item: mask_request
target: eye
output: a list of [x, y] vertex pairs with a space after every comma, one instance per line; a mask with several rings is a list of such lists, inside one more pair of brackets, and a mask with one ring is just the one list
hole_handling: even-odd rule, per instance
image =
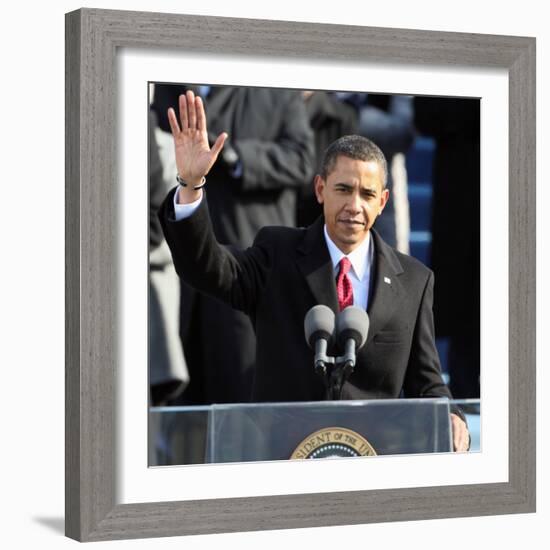
[[335, 190], [340, 193], [349, 193], [351, 189], [349, 186], [341, 185], [337, 185], [336, 187], [335, 185]]
[[364, 199], [370, 200], [374, 198], [376, 198], [376, 194], [374, 191], [370, 190], [363, 190], [361, 194]]

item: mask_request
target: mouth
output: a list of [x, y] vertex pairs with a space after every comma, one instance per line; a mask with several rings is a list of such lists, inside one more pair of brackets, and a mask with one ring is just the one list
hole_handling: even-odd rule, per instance
[[342, 224], [347, 227], [363, 227], [366, 225], [364, 221], [355, 219], [339, 218], [341, 219], [337, 219], [338, 223]]

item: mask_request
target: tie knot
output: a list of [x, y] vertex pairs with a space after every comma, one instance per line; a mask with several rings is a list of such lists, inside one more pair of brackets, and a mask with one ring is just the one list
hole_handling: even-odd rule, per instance
[[347, 257], [343, 257], [340, 261], [339, 263], [340, 267], [340, 272], [342, 275], [346, 275], [349, 271], [351, 267], [351, 263], [349, 259]]

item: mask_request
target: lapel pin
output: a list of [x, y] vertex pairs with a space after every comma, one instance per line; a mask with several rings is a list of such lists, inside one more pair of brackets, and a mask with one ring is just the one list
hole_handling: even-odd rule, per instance
[[384, 282], [388, 284], [391, 284], [391, 279], [387, 277], [384, 277]]

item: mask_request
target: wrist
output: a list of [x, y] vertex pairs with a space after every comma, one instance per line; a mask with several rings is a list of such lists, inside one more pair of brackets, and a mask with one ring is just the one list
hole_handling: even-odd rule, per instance
[[198, 178], [182, 178], [177, 172], [176, 176], [176, 180], [178, 184], [185, 188], [191, 188], [195, 190], [202, 188], [206, 184], [206, 180], [205, 176]]
[[202, 198], [202, 189], [194, 190], [193, 188], [180, 186], [176, 190], [176, 204], [184, 205], [193, 203]]

